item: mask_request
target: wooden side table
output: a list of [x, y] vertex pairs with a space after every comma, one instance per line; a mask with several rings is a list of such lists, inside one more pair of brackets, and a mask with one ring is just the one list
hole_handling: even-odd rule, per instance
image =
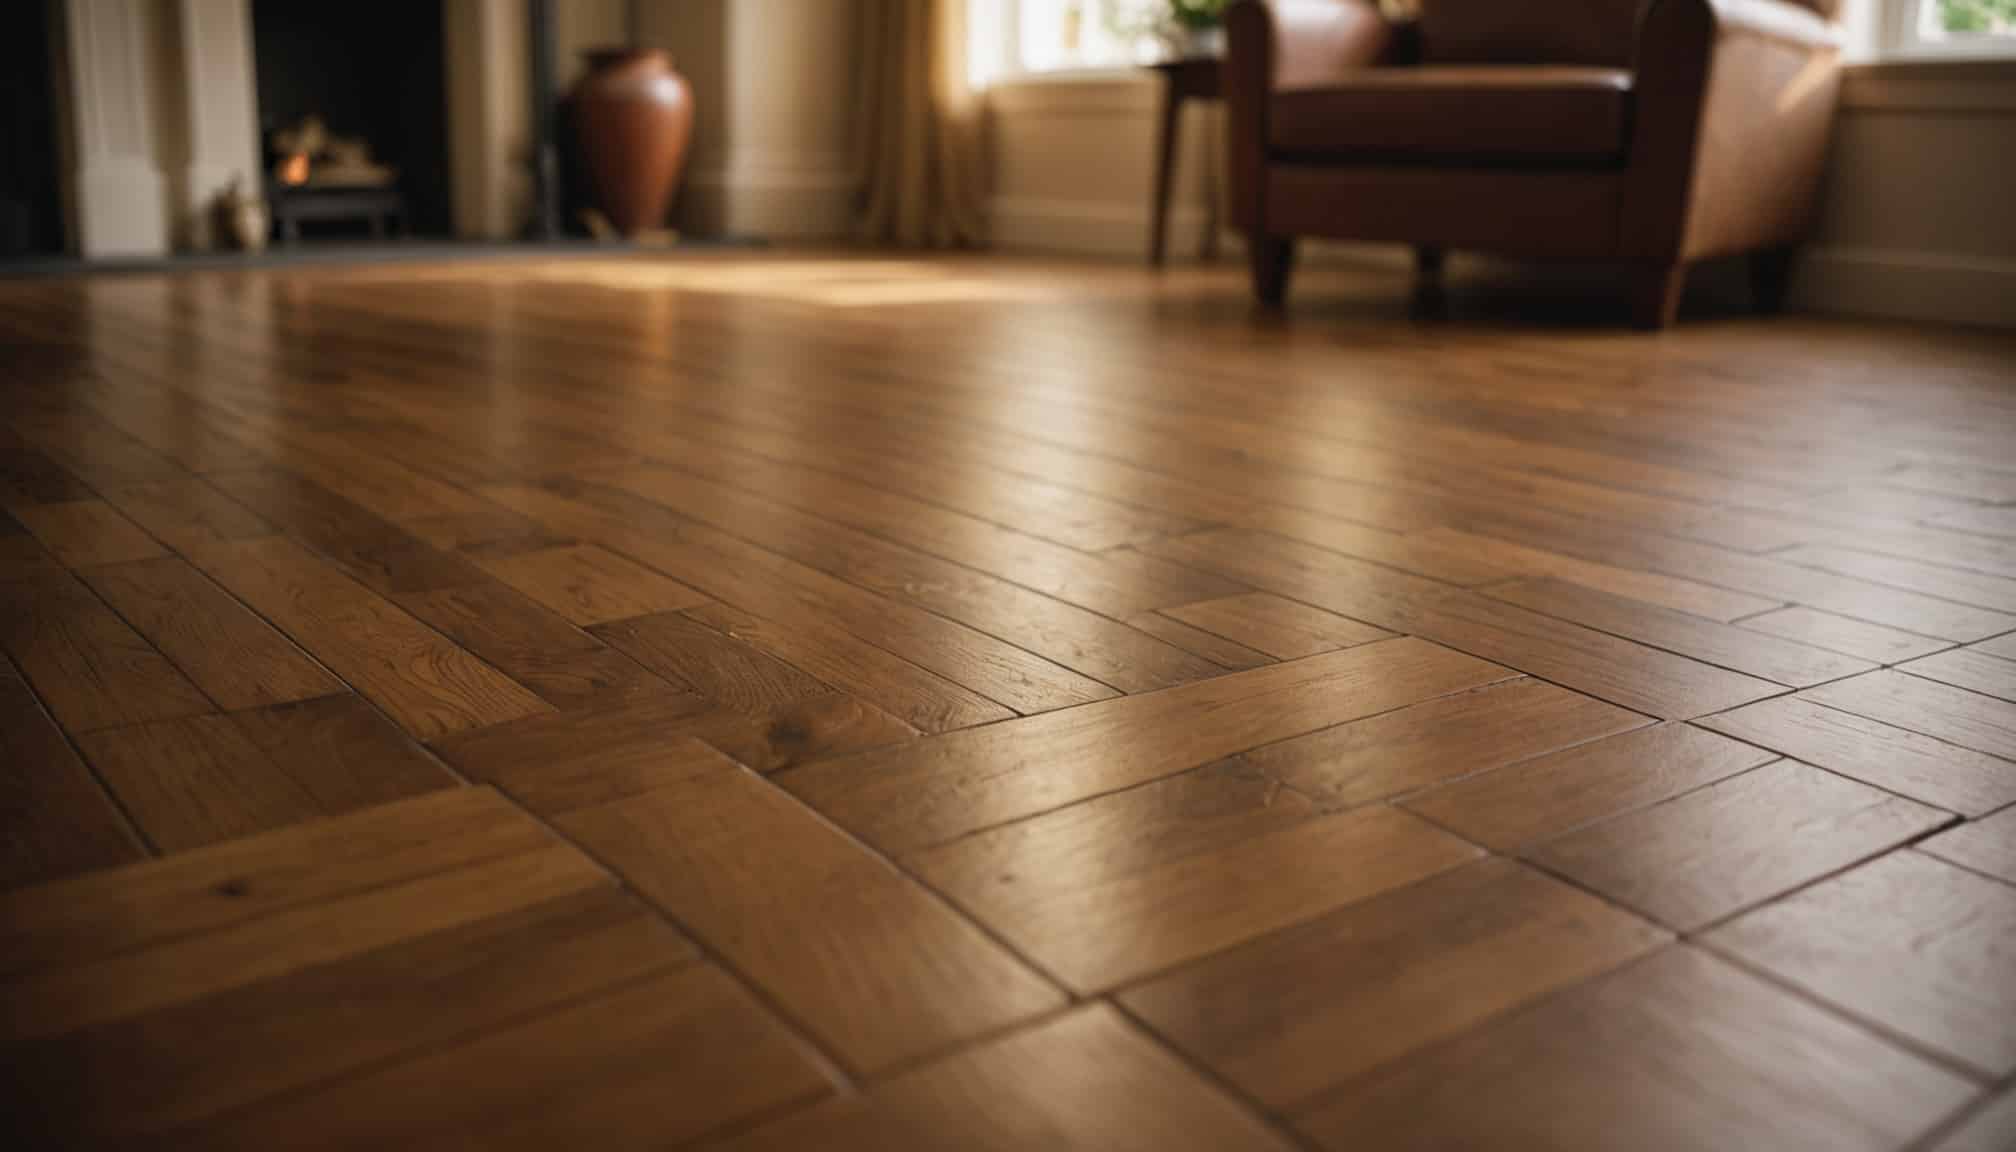
[[[1152, 214], [1150, 253], [1151, 263], [1159, 266], [1165, 262], [1167, 219], [1172, 188], [1176, 143], [1183, 105], [1190, 100], [1217, 101], [1221, 99], [1222, 58], [1215, 56], [1193, 56], [1167, 60], [1149, 66], [1165, 78], [1165, 91]], [[1204, 256], [1215, 257], [1219, 225], [1214, 194], [1208, 201], [1207, 231], [1204, 240]]]

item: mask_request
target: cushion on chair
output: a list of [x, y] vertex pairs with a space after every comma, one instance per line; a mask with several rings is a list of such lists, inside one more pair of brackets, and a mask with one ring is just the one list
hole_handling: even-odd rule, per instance
[[1638, 21], [1647, 0], [1420, 0], [1419, 26], [1423, 59], [1431, 63], [1553, 64], [1625, 66], [1632, 60]]
[[1497, 158], [1602, 161], [1622, 160], [1633, 76], [1622, 69], [1581, 67], [1426, 66], [1367, 69], [1321, 87], [1282, 90], [1274, 95], [1269, 114], [1272, 147], [1283, 152], [1332, 156], [1342, 161], [1362, 156], [1459, 162]]

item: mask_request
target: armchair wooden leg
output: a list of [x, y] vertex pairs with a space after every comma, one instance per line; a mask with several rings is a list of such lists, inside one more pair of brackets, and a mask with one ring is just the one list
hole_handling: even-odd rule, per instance
[[1756, 308], [1761, 314], [1774, 315], [1782, 311], [1786, 301], [1792, 272], [1793, 250], [1789, 248], [1763, 250], [1751, 255], [1749, 261], [1753, 300]]
[[1441, 288], [1446, 260], [1446, 250], [1440, 247], [1423, 245], [1415, 248], [1417, 280], [1417, 290], [1435, 290]]
[[1671, 326], [1677, 318], [1686, 272], [1685, 264], [1642, 266], [1637, 273], [1637, 282], [1633, 290], [1632, 317], [1635, 327], [1646, 330], [1659, 330]]
[[1256, 298], [1267, 307], [1278, 307], [1283, 303], [1290, 278], [1294, 257], [1295, 242], [1290, 238], [1255, 234], [1248, 237], [1248, 249], [1253, 291]]

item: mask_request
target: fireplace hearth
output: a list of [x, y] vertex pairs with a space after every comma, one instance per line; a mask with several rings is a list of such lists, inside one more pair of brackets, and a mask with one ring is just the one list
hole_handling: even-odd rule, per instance
[[302, 4], [295, 0], [253, 0], [253, 35], [261, 133], [265, 156], [265, 193], [277, 235], [286, 242], [352, 235], [446, 237], [451, 231], [442, 3], [411, 0], [347, 0], [342, 4]]

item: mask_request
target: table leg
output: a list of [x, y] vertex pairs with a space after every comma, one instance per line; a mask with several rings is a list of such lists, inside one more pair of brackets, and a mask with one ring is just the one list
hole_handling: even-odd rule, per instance
[[1180, 122], [1182, 100], [1171, 90], [1165, 92], [1152, 213], [1150, 263], [1159, 266], [1165, 261], [1167, 221], [1175, 156], [1175, 140]]

